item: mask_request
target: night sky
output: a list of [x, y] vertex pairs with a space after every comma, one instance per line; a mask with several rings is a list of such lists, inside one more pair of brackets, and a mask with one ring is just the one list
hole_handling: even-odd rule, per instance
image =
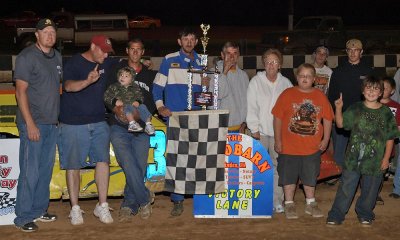
[[[143, 0], [25, 0], [1, 0], [0, 15], [4, 16], [13, 12], [24, 10], [32, 10], [43, 16], [48, 16], [50, 12], [58, 10], [62, 7], [69, 11], [77, 13], [102, 12], [107, 13], [119, 13], [124, 12], [131, 16], [142, 14], [160, 18], [163, 24], [178, 25], [196, 25], [202, 22], [207, 22], [211, 24], [226, 25], [251, 25], [274, 26], [283, 26], [287, 25], [288, 14], [289, 10], [289, 0], [202, 0], [191, 1], [187, 0], [161, 0], [155, 1]], [[400, 25], [400, 0], [381, 0], [377, 1], [359, 0], [294, 0], [294, 18], [296, 22], [301, 16], [320, 15], [337, 15], [342, 16], [346, 25], [379, 25], [383, 24], [396, 25]]]

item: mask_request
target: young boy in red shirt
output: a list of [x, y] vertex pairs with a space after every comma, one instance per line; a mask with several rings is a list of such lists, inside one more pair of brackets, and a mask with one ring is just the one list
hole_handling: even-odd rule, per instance
[[297, 69], [296, 75], [298, 86], [286, 89], [279, 97], [272, 111], [274, 118], [275, 151], [279, 154], [277, 168], [279, 176], [279, 185], [283, 186], [285, 202], [285, 214], [287, 219], [298, 219], [296, 207], [293, 201], [298, 179], [302, 181], [306, 198], [306, 202], [305, 213], [317, 217], [323, 217], [322, 211], [318, 207], [315, 197], [315, 188], [320, 169], [320, 158], [321, 152], [326, 150], [329, 141], [333, 117], [333, 110], [327, 98], [323, 92], [313, 87], [316, 73], [315, 68], [310, 64], [302, 64]]

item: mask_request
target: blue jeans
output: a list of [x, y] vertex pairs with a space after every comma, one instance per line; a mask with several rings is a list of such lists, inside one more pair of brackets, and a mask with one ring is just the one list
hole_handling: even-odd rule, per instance
[[26, 124], [18, 124], [18, 128], [20, 137], [19, 162], [20, 172], [18, 181], [17, 192], [16, 207], [15, 211], [16, 215], [14, 222], [16, 226], [22, 226], [32, 221], [47, 212], [49, 201], [49, 185], [51, 180], [55, 157], [56, 146], [58, 131], [56, 125], [44, 124], [38, 124], [37, 126], [40, 132], [40, 138], [38, 142], [30, 141], [28, 138]]
[[177, 202], [182, 201], [184, 200], [184, 196], [183, 194], [171, 193], [170, 196], [171, 201], [173, 202]]
[[140, 206], [146, 205], [150, 200], [150, 196], [149, 191], [146, 187], [144, 182], [146, 174], [148, 155], [150, 145], [149, 136], [144, 133], [129, 133], [126, 129], [116, 125], [111, 125], [111, 141], [117, 160], [125, 175], [126, 179], [126, 184], [124, 190], [124, 198], [121, 207], [130, 207], [133, 213], [137, 213]]
[[394, 188], [393, 189], [393, 193], [395, 193], [399, 195], [400, 195], [400, 155], [397, 159], [397, 164], [395, 174], [393, 181]]
[[148, 121], [146, 120], [152, 116], [148, 109], [147, 109], [146, 105], [142, 104], [140, 104], [138, 108], [135, 107], [131, 105], [128, 105], [124, 106], [124, 113], [126, 114], [133, 113], [133, 112], [135, 109], [138, 110], [139, 114], [140, 114], [140, 118], [143, 122], [147, 122]]
[[349, 132], [343, 129], [336, 128], [335, 124], [332, 128], [332, 136], [334, 152], [334, 159], [337, 165], [343, 168], [344, 165], [345, 153], [349, 139]]
[[358, 186], [359, 181], [361, 181], [361, 195], [357, 200], [355, 208], [358, 218], [362, 218], [367, 220], [371, 220], [375, 219], [375, 215], [373, 212], [381, 183], [382, 181], [382, 176], [373, 176], [361, 175], [360, 173], [353, 171], [343, 170], [339, 186], [336, 195], [334, 202], [331, 209], [328, 214], [328, 221], [332, 220], [339, 222], [344, 222], [345, 216], [349, 209]]

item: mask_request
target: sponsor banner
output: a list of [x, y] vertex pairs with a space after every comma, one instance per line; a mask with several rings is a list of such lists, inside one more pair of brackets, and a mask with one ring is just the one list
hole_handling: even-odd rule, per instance
[[15, 208], [17, 191], [17, 187], [19, 172], [19, 139], [0, 139], [0, 225], [9, 225], [14, 224], [13, 221], [15, 217]]
[[267, 151], [259, 141], [243, 134], [228, 134], [225, 152], [225, 183], [226, 189], [223, 193], [203, 195], [194, 195], [194, 205], [193, 214], [197, 218], [271, 218], [273, 210], [273, 163]]

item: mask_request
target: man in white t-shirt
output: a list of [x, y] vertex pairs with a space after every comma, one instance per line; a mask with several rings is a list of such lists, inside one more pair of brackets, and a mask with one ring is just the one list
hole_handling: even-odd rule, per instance
[[329, 87], [329, 81], [332, 74], [332, 69], [327, 66], [326, 65], [327, 59], [329, 55], [329, 49], [324, 46], [318, 46], [315, 50], [312, 56], [314, 61], [313, 64], [316, 70], [316, 75], [315, 79], [314, 86], [322, 91], [323, 91], [326, 95]]

